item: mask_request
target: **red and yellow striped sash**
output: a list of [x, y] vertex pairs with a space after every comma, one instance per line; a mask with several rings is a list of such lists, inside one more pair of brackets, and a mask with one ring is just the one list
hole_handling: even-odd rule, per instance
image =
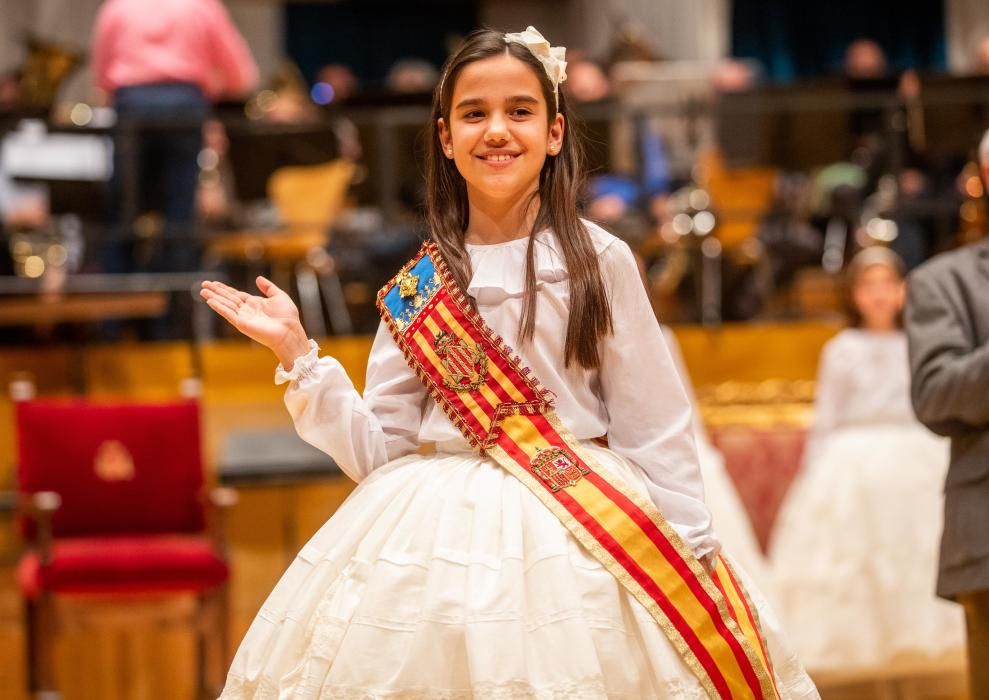
[[727, 562], [720, 558], [713, 574], [708, 573], [650, 500], [597, 463], [559, 420], [552, 408], [551, 395], [468, 303], [433, 244], [429, 242], [378, 295], [378, 309], [408, 361], [436, 401], [476, 450], [492, 459], [524, 483], [653, 616], [711, 698], [772, 700], [779, 697], [755, 608]]

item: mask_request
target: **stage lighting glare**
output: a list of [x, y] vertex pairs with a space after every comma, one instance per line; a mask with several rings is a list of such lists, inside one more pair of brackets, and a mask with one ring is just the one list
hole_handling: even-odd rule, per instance
[[693, 218], [688, 214], [684, 213], [680, 213], [673, 217], [672, 224], [674, 230], [681, 236], [685, 236], [692, 232], [694, 223]]
[[47, 252], [48, 262], [54, 267], [60, 267], [66, 263], [68, 256], [65, 246], [57, 244], [50, 247]]
[[718, 238], [710, 237], [705, 239], [701, 245], [701, 251], [706, 258], [716, 258], [722, 253], [722, 246]]
[[75, 125], [80, 127], [89, 125], [93, 117], [93, 111], [90, 106], [84, 103], [77, 103], [71, 110], [69, 116], [71, 122]]
[[967, 178], [965, 185], [966, 194], [970, 197], [975, 198], [982, 197], [984, 189], [980, 178], [976, 176], [971, 177]]
[[331, 103], [335, 96], [335, 92], [332, 86], [325, 82], [318, 82], [312, 87], [310, 95], [313, 102], [319, 105], [327, 105]]
[[277, 96], [275, 92], [271, 90], [264, 90], [259, 92], [255, 100], [260, 109], [264, 111], [270, 110], [274, 105], [277, 100]]
[[693, 227], [695, 232], [699, 235], [705, 236], [713, 231], [716, 222], [713, 214], [709, 211], [699, 211], [693, 218]]
[[690, 192], [688, 201], [691, 208], [698, 211], [707, 209], [710, 205], [710, 196], [704, 189], [695, 189]]
[[213, 170], [219, 165], [219, 156], [216, 151], [210, 148], [203, 148], [196, 159], [201, 170]]
[[30, 278], [37, 278], [41, 277], [45, 270], [46, 265], [44, 261], [40, 256], [32, 255], [25, 259], [24, 264], [24, 275]]

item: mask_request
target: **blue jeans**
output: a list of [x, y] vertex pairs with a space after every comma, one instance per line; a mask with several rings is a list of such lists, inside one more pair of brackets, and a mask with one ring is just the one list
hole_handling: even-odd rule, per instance
[[[198, 158], [202, 145], [202, 126], [208, 114], [208, 104], [200, 88], [189, 83], [157, 83], [119, 88], [115, 94], [117, 125], [115, 131], [114, 173], [110, 185], [110, 203], [108, 240], [102, 255], [104, 272], [175, 272], [192, 271], [198, 268], [200, 243], [195, 224], [195, 202], [199, 173]], [[164, 223], [164, 235], [160, 244], [141, 256], [135, 245], [134, 221], [140, 214], [150, 210], [160, 210]]]

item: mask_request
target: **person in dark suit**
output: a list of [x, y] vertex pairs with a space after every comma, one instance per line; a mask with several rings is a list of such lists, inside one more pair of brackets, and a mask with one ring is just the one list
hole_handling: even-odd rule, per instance
[[[905, 319], [912, 376], [912, 403], [919, 419], [933, 431], [951, 438], [951, 462], [945, 484], [945, 511], [937, 587], [940, 596], [963, 604], [967, 628], [971, 698], [989, 698], [989, 236], [976, 243], [935, 257], [917, 269], [910, 277]], [[984, 179], [989, 181], [989, 131], [980, 144], [980, 162]]]

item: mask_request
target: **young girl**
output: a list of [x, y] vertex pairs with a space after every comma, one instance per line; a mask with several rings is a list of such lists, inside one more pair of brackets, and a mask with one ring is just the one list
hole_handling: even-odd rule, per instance
[[[271, 348], [281, 361], [275, 380], [288, 383], [286, 402], [300, 436], [329, 453], [359, 487], [298, 555], [259, 612], [234, 659], [222, 698], [238, 698], [671, 698], [730, 697], [718, 673], [755, 656], [718, 657], [692, 645], [713, 630], [738, 629], [748, 614], [718, 596], [718, 543], [710, 527], [690, 431], [690, 409], [626, 245], [578, 216], [579, 150], [559, 84], [565, 77], [563, 54], [531, 28], [520, 34], [475, 32], [448, 62], [435, 95], [428, 169], [428, 198], [432, 243], [378, 296], [384, 322], [372, 345], [363, 397], [356, 392], [341, 366], [306, 338], [291, 300], [267, 280], [259, 277], [260, 298], [211, 282], [202, 291], [210, 306], [244, 333]], [[671, 577], [710, 599], [722, 601], [696, 636], [676, 608], [666, 618], [615, 563], [656, 554], [641, 536], [619, 552], [612, 543], [658, 519], [661, 510], [673, 549], [688, 553]], [[753, 591], [773, 668], [744, 678], [785, 698], [818, 697], [798, 663], [781, 647], [773, 619]], [[622, 526], [572, 517], [559, 504], [582, 503], [592, 485], [639, 512]], [[481, 443], [472, 421], [487, 422], [486, 402], [508, 408], [495, 444]], [[417, 359], [405, 333], [439, 322], [450, 327], [422, 341]], [[511, 440], [530, 446], [531, 471], [512, 471]], [[530, 392], [530, 402], [500, 403], [499, 395]], [[717, 610], [736, 619], [717, 628]], [[610, 450], [590, 442], [607, 434]], [[512, 355], [494, 333], [520, 350]], [[436, 317], [441, 296], [448, 316]], [[593, 528], [607, 545], [586, 537]], [[613, 492], [600, 479], [613, 478]]]
[[962, 611], [934, 597], [943, 480], [948, 464], [948, 444], [917, 423], [910, 404], [907, 344], [899, 322], [904, 300], [903, 263], [887, 248], [872, 247], [860, 253], [849, 266], [851, 327], [841, 332], [825, 346], [820, 364], [814, 422], [806, 448], [804, 469], [782, 505], [769, 553], [780, 595], [781, 617], [804, 663], [813, 669], [836, 668], [844, 670], [881, 665], [898, 656], [937, 656], [962, 650]]

